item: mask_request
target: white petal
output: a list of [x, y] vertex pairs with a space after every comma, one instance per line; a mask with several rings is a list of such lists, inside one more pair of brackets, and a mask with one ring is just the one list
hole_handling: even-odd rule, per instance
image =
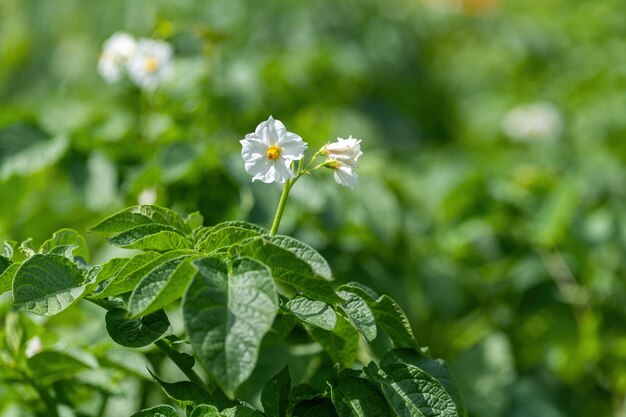
[[307, 145], [302, 139], [301, 137], [291, 132], [287, 132], [281, 142], [278, 143], [281, 148], [281, 154], [285, 159], [292, 160], [299, 160], [303, 158]]
[[252, 134], [246, 135], [246, 139], [241, 140], [242, 148], [241, 155], [244, 162], [253, 162], [259, 159], [266, 159], [267, 146], [263, 143], [256, 140], [256, 136], [250, 137]]
[[357, 175], [350, 166], [341, 164], [340, 166], [334, 169], [334, 178], [337, 183], [348, 188], [353, 189], [356, 184], [358, 177]]

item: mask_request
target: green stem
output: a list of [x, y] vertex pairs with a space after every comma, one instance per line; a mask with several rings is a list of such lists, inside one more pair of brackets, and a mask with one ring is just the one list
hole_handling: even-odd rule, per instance
[[196, 372], [181, 361], [177, 351], [171, 348], [163, 339], [157, 341], [153, 343], [170, 358], [187, 377], [190, 381], [198, 385], [203, 388], [207, 388], [204, 382]]
[[295, 181], [295, 179], [292, 181], [288, 179], [285, 183], [281, 197], [279, 203], [270, 232], [270, 236], [274, 236], [278, 229], [286, 204], [287, 200], [291, 187]]
[[[183, 373], [187, 376], [190, 381], [211, 392], [212, 387], [208, 386], [204, 382], [196, 372], [181, 361], [179, 353], [170, 347], [165, 341], [161, 339], [154, 342], [154, 344], [170, 358]], [[107, 310], [111, 310], [115, 308], [104, 300], [98, 299], [86, 298], [84, 299], [95, 304]]]

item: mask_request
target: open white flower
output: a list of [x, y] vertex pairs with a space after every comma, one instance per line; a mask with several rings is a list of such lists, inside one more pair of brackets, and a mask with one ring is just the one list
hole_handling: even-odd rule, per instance
[[337, 138], [338, 142], [331, 143], [324, 146], [321, 151], [321, 154], [327, 156], [331, 159], [336, 160], [348, 165], [356, 167], [358, 164], [358, 159], [363, 153], [360, 147], [361, 140], [349, 136], [349, 139]]
[[170, 44], [166, 42], [152, 39], [140, 39], [137, 45], [136, 52], [131, 58], [128, 63], [128, 69], [129, 75], [133, 82], [137, 85], [148, 90], [153, 90], [171, 75], [172, 69], [171, 59], [173, 54], [173, 50]]
[[119, 81], [128, 62], [135, 52], [137, 48], [137, 43], [131, 35], [121, 32], [117, 32], [107, 39], [103, 45], [103, 49], [98, 62], [98, 71], [107, 83], [113, 83]]
[[283, 123], [270, 117], [258, 125], [254, 133], [247, 134], [244, 139], [240, 141], [242, 148], [241, 156], [245, 163], [245, 168], [248, 173], [253, 176], [253, 180], [260, 180], [266, 183], [276, 182], [281, 184], [295, 176], [291, 169], [292, 162], [303, 158], [307, 145], [298, 134], [287, 131]]
[[347, 164], [341, 161], [337, 160], [333, 160], [331, 164], [327, 165], [333, 170], [334, 174], [333, 175], [336, 182], [341, 185], [349, 188], [353, 189], [356, 184], [358, 177], [354, 171], [353, 166]]

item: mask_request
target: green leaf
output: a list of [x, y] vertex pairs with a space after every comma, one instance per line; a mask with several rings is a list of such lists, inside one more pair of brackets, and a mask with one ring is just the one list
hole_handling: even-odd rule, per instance
[[184, 221], [187, 226], [189, 230], [194, 231], [203, 227], [204, 222], [204, 218], [200, 212], [196, 211], [197, 212], [190, 213]]
[[269, 381], [268, 381], [263, 389], [261, 397], [261, 403], [266, 415], [276, 417], [286, 417], [289, 404], [289, 400], [291, 388], [291, 379], [287, 367], [284, 367], [282, 370]]
[[196, 273], [196, 269], [192, 263], [193, 259], [186, 255], [165, 261], [142, 278], [133, 291], [128, 302], [128, 307], [129, 313], [133, 316], [148, 314], [166, 306], [172, 302], [183, 296], [189, 285]]
[[278, 306], [278, 299], [269, 271], [264, 265], [247, 258], [235, 258], [230, 268], [220, 259], [207, 257], [194, 262], [198, 269], [198, 273], [189, 288], [183, 302], [184, 319], [191, 343], [199, 358], [228, 395], [232, 396], [239, 385], [250, 376], [256, 364], [259, 346], [263, 337], [272, 325]]
[[33, 246], [32, 247], [33, 240], [32, 238], [28, 238], [20, 243], [19, 247], [18, 247], [20, 251], [25, 257], [29, 258], [37, 254], [37, 252]]
[[406, 347], [415, 349], [419, 349], [419, 345], [414, 335], [409, 321], [401, 307], [391, 298], [384, 294], [377, 300], [372, 308], [377, 323], [380, 328], [387, 333], [393, 342], [397, 347]]
[[110, 244], [127, 249], [135, 249], [159, 251], [165, 251], [179, 249], [186, 249], [191, 248], [192, 244], [189, 238], [186, 237], [174, 227], [160, 224], [145, 224], [133, 228], [107, 239]]
[[54, 315], [64, 310], [77, 301], [83, 294], [85, 288], [83, 284], [84, 278], [82, 274], [70, 260], [62, 256], [50, 254], [37, 254], [23, 262], [16, 272], [13, 285], [14, 306], [19, 309], [46, 316]]
[[200, 405], [195, 407], [189, 415], [189, 417], [221, 417], [224, 415], [220, 413], [218, 409], [211, 405]]
[[408, 364], [419, 367], [420, 369], [436, 379], [442, 385], [454, 402], [461, 415], [466, 415], [465, 406], [455, 381], [445, 361], [438, 359], [430, 359], [417, 350], [404, 348], [406, 349], [395, 349], [387, 352], [384, 356], [380, 363], [381, 367], [393, 363], [401, 363]]
[[3, 244], [2, 252], [2, 256], [3, 256], [11, 260], [14, 254], [15, 249], [17, 244], [17, 242], [13, 241], [4, 241]]
[[296, 323], [296, 319], [294, 315], [288, 314], [277, 314], [271, 328], [265, 335], [262, 341], [260, 349], [262, 351], [267, 348], [280, 342], [292, 331]]
[[63, 250], [59, 251], [58, 248], [64, 248], [69, 247], [69, 252], [76, 256], [81, 257], [85, 262], [89, 262], [90, 258], [88, 246], [84, 238], [74, 230], [70, 229], [61, 229], [53, 234], [52, 238], [44, 242], [41, 247], [40, 250], [44, 252], [62, 254]]
[[216, 225], [206, 232], [201, 242], [197, 245], [197, 249], [207, 254], [222, 248], [227, 248], [246, 239], [257, 237], [267, 234], [267, 230], [255, 225], [249, 223], [238, 221], [230, 221]]
[[222, 414], [226, 417], [264, 417], [264, 414], [256, 410], [245, 406], [239, 405], [234, 407], [223, 410]]
[[419, 345], [415, 338], [407, 316], [400, 306], [391, 298], [387, 295], [379, 296], [371, 289], [359, 283], [351, 282], [338, 288], [340, 290], [349, 291], [359, 295], [366, 301], [374, 316], [376, 323], [380, 329], [387, 333], [396, 347], [406, 347], [415, 349], [419, 349]]
[[287, 236], [277, 235], [279, 236], [270, 236], [266, 237], [267, 240], [276, 245], [288, 250], [293, 253], [299, 258], [307, 263], [315, 273], [327, 280], [333, 280], [332, 272], [328, 263], [316, 250], [302, 242]]
[[24, 340], [24, 330], [18, 313], [13, 311], [8, 311], [5, 317], [5, 343], [8, 350], [13, 358], [17, 358]]
[[184, 409], [189, 406], [191, 407], [203, 404], [211, 405], [215, 403], [215, 402], [210, 393], [195, 383], [188, 381], [184, 381], [172, 383], [165, 382], [157, 377], [155, 374], [150, 371], [152, 376], [162, 388], [166, 395], [176, 402], [178, 406]]
[[339, 291], [336, 293], [345, 300], [339, 307], [344, 316], [353, 327], [363, 336], [366, 341], [371, 342], [376, 338], [377, 334], [376, 324], [373, 313], [363, 298], [353, 292], [347, 291]]
[[459, 417], [465, 415], [463, 409], [459, 408], [442, 383], [419, 367], [400, 358], [391, 351], [383, 358], [379, 368], [373, 361], [365, 368], [366, 374], [374, 381], [380, 384], [384, 395], [393, 410], [400, 416], [417, 417], [435, 416], [450, 417]]
[[11, 263], [0, 275], [0, 295], [12, 289], [14, 277], [18, 269], [21, 264], [19, 263]]
[[159, 405], [154, 407], [147, 409], [142, 410], [132, 415], [131, 417], [179, 417], [178, 412], [172, 407], [168, 405]]
[[107, 331], [113, 340], [120, 345], [128, 347], [140, 347], [148, 345], [160, 339], [170, 328], [170, 324], [166, 314], [162, 309], [154, 313], [137, 319], [127, 317], [127, 312], [122, 309], [114, 309], [107, 312], [105, 318]]
[[332, 402], [326, 398], [317, 398], [301, 402], [294, 406], [292, 417], [338, 417]]
[[344, 370], [338, 374], [336, 378], [332, 378], [329, 384], [331, 388], [331, 398], [339, 417], [387, 417], [393, 415], [385, 399], [379, 390], [369, 381], [359, 377], [360, 371]]
[[103, 289], [98, 288], [97, 298], [108, 297], [126, 293], [134, 290], [138, 283], [146, 276], [161, 265], [171, 260], [179, 257], [192, 255], [194, 252], [186, 250], [177, 250], [160, 254], [153, 252], [148, 252], [137, 255], [130, 259], [126, 265], [120, 269], [110, 281], [105, 281], [102, 285]]
[[285, 303], [285, 308], [303, 322], [319, 327], [326, 330], [333, 330], [336, 324], [337, 318], [335, 313], [331, 306], [320, 301], [316, 301], [301, 297], [297, 297]]
[[342, 316], [337, 316], [337, 322], [335, 327], [332, 332], [313, 327], [307, 326], [307, 330], [313, 339], [320, 344], [329, 355], [334, 363], [339, 363], [343, 366], [348, 368], [352, 366], [356, 358], [359, 347], [359, 335], [352, 325], [345, 320]]
[[62, 136], [54, 138], [50, 138], [47, 134], [36, 128], [28, 125], [20, 124], [15, 124], [0, 131], [0, 181], [4, 180], [14, 175], [19, 175], [24, 176], [38, 171], [56, 162], [63, 154], [68, 146], [68, 142], [67, 138]]
[[27, 359], [27, 364], [34, 378], [43, 382], [48, 383], [64, 379], [72, 376], [79, 372], [91, 368], [90, 364], [83, 361], [76, 357], [64, 352], [54, 351], [43, 351]]
[[140, 205], [127, 208], [106, 218], [90, 229], [91, 231], [118, 233], [124, 232], [139, 226], [150, 224], [156, 224], [170, 226], [176, 229], [182, 233], [186, 233], [190, 232], [189, 226], [185, 222], [179, 214], [169, 209], [157, 206], [145, 205]]
[[272, 273], [273, 278], [283, 284], [287, 284], [301, 292], [310, 299], [322, 301], [328, 303], [335, 303], [343, 301], [334, 291], [328, 282], [322, 277], [314, 272], [311, 268], [308, 263], [299, 258], [296, 254], [290, 251], [272, 243], [264, 238], [258, 238], [247, 243], [237, 249], [241, 255], [249, 256], [258, 260], [269, 267]]

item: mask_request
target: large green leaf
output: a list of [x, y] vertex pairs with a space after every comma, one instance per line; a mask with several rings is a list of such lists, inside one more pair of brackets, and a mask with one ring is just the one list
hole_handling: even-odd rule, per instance
[[194, 259], [185, 255], [167, 261], [161, 264], [142, 278], [133, 291], [128, 302], [128, 310], [131, 315], [136, 316], [150, 313], [158, 310], [168, 305], [172, 302], [183, 296], [189, 284], [196, 273], [196, 269], [191, 262]]
[[20, 264], [18, 263], [13, 263], [7, 258], [3, 256], [0, 256], [0, 295], [11, 289], [14, 276]]
[[71, 229], [61, 229], [53, 234], [52, 238], [44, 242], [41, 247], [41, 251], [48, 253], [65, 254], [63, 253], [68, 252], [75, 256], [81, 257], [85, 262], [89, 262], [90, 258], [88, 246], [84, 238], [77, 232]]
[[340, 304], [339, 309], [350, 324], [352, 324], [359, 333], [363, 336], [366, 341], [371, 342], [376, 338], [377, 334], [376, 324], [373, 313], [364, 299], [354, 292], [346, 291], [339, 291], [336, 293], [346, 301]]
[[219, 259], [208, 257], [194, 262], [198, 269], [198, 273], [189, 288], [183, 302], [184, 321], [194, 350], [207, 369], [214, 377], [227, 394], [232, 396], [237, 388], [252, 373], [257, 360], [259, 346], [264, 335], [270, 329], [278, 307], [278, 298], [268, 268], [249, 258], [235, 258], [230, 267]]
[[261, 403], [266, 415], [276, 417], [286, 417], [289, 404], [289, 400], [291, 388], [291, 379], [287, 367], [285, 367], [269, 381], [265, 384], [261, 397]]
[[376, 323], [380, 329], [387, 333], [396, 347], [405, 347], [418, 349], [419, 345], [414, 335], [408, 319], [405, 313], [402, 309], [393, 299], [386, 295], [379, 296], [371, 289], [359, 283], [352, 282], [339, 287], [339, 291], [344, 290], [357, 294], [366, 301], [372, 312], [375, 318]]
[[386, 295], [382, 295], [375, 303], [372, 308], [378, 326], [386, 332], [397, 347], [405, 347], [418, 349], [419, 345], [414, 335], [409, 321], [401, 307], [391, 298]]
[[65, 352], [55, 351], [43, 351], [27, 359], [27, 364], [34, 377], [43, 382], [47, 383], [67, 378], [83, 370], [91, 368], [91, 364], [74, 355], [69, 354]]
[[365, 379], [359, 377], [360, 371], [355, 371], [348, 369], [341, 372], [334, 378], [332, 378], [329, 384], [331, 388], [331, 398], [339, 417], [388, 417], [393, 415], [385, 399], [382, 394], [372, 383]]
[[333, 280], [331, 269], [327, 261], [315, 250], [302, 242], [288, 236], [279, 235], [277, 236], [270, 236], [266, 237], [267, 240], [276, 245], [288, 250], [293, 253], [299, 258], [307, 263], [316, 274], [328, 280]]
[[445, 361], [438, 359], [432, 359], [427, 357], [417, 350], [405, 348], [403, 349], [396, 349], [388, 351], [381, 360], [380, 365], [384, 367], [388, 364], [395, 363], [401, 363], [408, 364], [419, 367], [420, 369], [436, 379], [442, 385], [454, 402], [461, 415], [466, 415], [465, 406], [455, 381]]
[[62, 136], [54, 138], [50, 138], [42, 131], [34, 127], [22, 124], [16, 124], [4, 129], [0, 131], [0, 181], [8, 178], [14, 175], [26, 175], [37, 171], [52, 164], [58, 160], [66, 150], [68, 143], [67, 138]]
[[131, 417], [179, 417], [178, 411], [172, 407], [168, 405], [159, 405], [154, 407], [147, 409], [142, 410], [132, 415]]
[[258, 260], [269, 267], [274, 278], [282, 284], [286, 284], [296, 289], [309, 298], [329, 303], [335, 303], [343, 301], [340, 297], [336, 295], [329, 283], [321, 276], [315, 273], [311, 268], [308, 263], [301, 259], [294, 253], [289, 250], [275, 244], [264, 238], [257, 238], [236, 249], [240, 254], [248, 256]]
[[150, 371], [152, 376], [162, 388], [166, 395], [176, 402], [178, 406], [184, 409], [187, 407], [192, 407], [203, 404], [211, 405], [216, 403], [215, 401], [209, 392], [195, 383], [188, 381], [183, 381], [172, 383], [163, 381]]
[[144, 224], [125, 231], [117, 235], [107, 239], [110, 244], [123, 248], [159, 251], [163, 251], [179, 249], [188, 249], [192, 247], [192, 242], [177, 229], [171, 226], [159, 224]]
[[140, 318], [128, 318], [126, 310], [120, 309], [114, 309], [107, 312], [105, 318], [107, 331], [113, 340], [120, 345], [128, 347], [140, 347], [148, 345], [161, 338], [170, 328], [170, 324], [166, 314], [161, 310]]
[[83, 294], [85, 288], [83, 284], [84, 278], [79, 269], [67, 258], [59, 255], [49, 254], [37, 254], [23, 262], [16, 272], [13, 283], [13, 294], [15, 307], [21, 310], [29, 311], [41, 315], [50, 316], [59, 313], [77, 301]]
[[320, 344], [329, 355], [334, 363], [339, 363], [345, 367], [351, 367], [355, 361], [359, 346], [359, 335], [352, 325], [345, 320], [342, 316], [337, 316], [337, 321], [333, 331], [323, 330], [317, 327], [307, 326], [307, 330], [313, 339]]
[[296, 297], [287, 302], [284, 307], [287, 310], [297, 317], [300, 320], [304, 322], [321, 328], [327, 330], [333, 330], [336, 324], [337, 318], [335, 313], [331, 306], [320, 301], [311, 300], [304, 297]]
[[218, 224], [207, 230], [202, 239], [197, 245], [197, 249], [206, 253], [210, 253], [217, 250], [231, 246], [246, 239], [266, 235], [269, 231], [253, 224], [239, 221], [231, 221]]
[[187, 233], [191, 231], [189, 227], [180, 215], [172, 210], [158, 206], [144, 205], [140, 205], [127, 208], [106, 218], [89, 230], [110, 233], [121, 233], [142, 225], [154, 224], [170, 226], [183, 233]]
[[465, 415], [464, 409], [457, 404], [446, 387], [436, 378], [414, 364], [406, 361], [391, 351], [384, 356], [379, 368], [373, 361], [365, 369], [367, 375], [374, 381], [380, 384], [384, 395], [391, 407], [399, 416], [418, 417], [440, 416], [445, 417], [461, 417]]
[[113, 296], [133, 291], [139, 282], [146, 276], [166, 262], [176, 258], [193, 255], [193, 251], [183, 250], [177, 250], [160, 254], [153, 252], [148, 252], [139, 254], [130, 259], [110, 280], [104, 281], [98, 289], [96, 297], [100, 298]]

